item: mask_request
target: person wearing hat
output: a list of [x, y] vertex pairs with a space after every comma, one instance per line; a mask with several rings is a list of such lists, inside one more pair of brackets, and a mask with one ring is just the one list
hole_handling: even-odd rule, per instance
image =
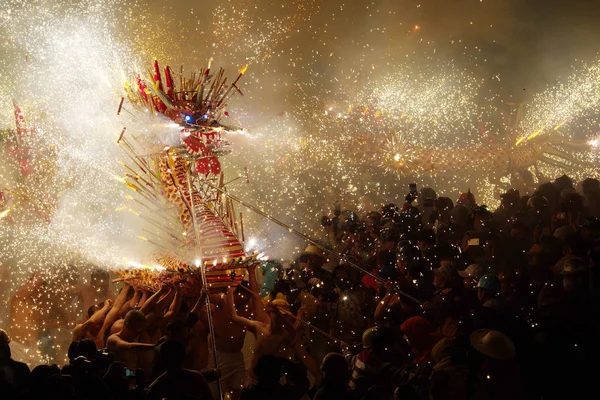
[[465, 311], [470, 311], [478, 309], [480, 305], [477, 295], [477, 284], [479, 280], [484, 274], [484, 268], [479, 264], [471, 264], [464, 270], [458, 271], [458, 275], [462, 278], [463, 285], [460, 289], [461, 296], [461, 301]]
[[526, 399], [520, 380], [516, 360], [516, 349], [510, 338], [501, 332], [489, 329], [481, 329], [473, 332], [470, 336], [471, 351], [469, 353], [468, 358], [471, 370], [478, 384], [474, 385], [473, 389], [475, 393], [474, 398], [497, 399]]
[[[290, 319], [286, 314], [290, 305], [283, 299], [277, 299], [269, 303], [265, 309], [266, 315], [266, 320], [252, 320], [237, 314], [234, 298], [235, 287], [228, 287], [224, 301], [223, 308], [230, 322], [244, 327], [254, 335], [255, 339], [254, 352], [251, 363], [252, 368], [256, 367], [259, 360], [265, 356], [283, 357], [288, 358], [294, 354], [300, 359], [314, 377], [319, 380], [322, 374], [313, 356], [305, 350]], [[254, 382], [258, 376], [252, 374], [250, 369], [249, 379]], [[256, 299], [260, 299], [257, 295]]]
[[309, 245], [301, 255], [304, 262], [304, 269], [302, 272], [302, 279], [307, 287], [311, 294], [318, 298], [323, 296], [327, 296], [332, 292], [335, 287], [331, 273], [323, 268], [327, 260], [324, 252], [318, 247], [314, 245]]
[[497, 275], [489, 273], [482, 276], [478, 281], [476, 289], [477, 289], [477, 297], [481, 304], [485, 307], [494, 307], [493, 304], [498, 302], [501, 291], [501, 283]]
[[345, 356], [352, 368], [351, 378], [349, 384], [351, 391], [355, 398], [360, 398], [367, 393], [370, 388], [377, 386], [396, 384], [403, 373], [402, 364], [404, 360], [404, 353], [394, 331], [388, 328], [378, 327], [368, 329], [362, 334], [363, 350], [356, 355], [346, 352]]
[[476, 329], [494, 329], [506, 332], [509, 326], [509, 316], [506, 315], [506, 309], [504, 301], [501, 295], [501, 282], [497, 275], [489, 273], [484, 275], [480, 278], [476, 288], [477, 292], [477, 297], [481, 307], [474, 317], [474, 325]]
[[435, 327], [425, 318], [421, 316], [413, 316], [402, 323], [400, 327], [410, 345], [412, 352], [415, 356], [413, 363], [418, 364], [429, 361], [433, 347], [443, 338], [438, 332], [437, 334]]
[[474, 290], [477, 286], [478, 281], [484, 274], [484, 270], [480, 265], [476, 264], [470, 264], [466, 269], [462, 271], [458, 271], [458, 274], [463, 278], [463, 284], [466, 289]]

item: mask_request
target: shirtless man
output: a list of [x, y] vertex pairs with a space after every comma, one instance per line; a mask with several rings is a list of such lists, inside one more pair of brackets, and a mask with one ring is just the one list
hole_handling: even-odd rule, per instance
[[[274, 304], [268, 307], [267, 312], [253, 314], [257, 319], [253, 320], [237, 315], [234, 303], [234, 297], [235, 287], [230, 287], [227, 291], [225, 306], [225, 310], [228, 314], [230, 321], [242, 326], [255, 335], [256, 341], [249, 376], [251, 383], [255, 383], [256, 377], [252, 372], [259, 358], [264, 355], [272, 355], [284, 358], [290, 358], [294, 353], [305, 365], [311, 374], [318, 380], [322, 377], [321, 372], [316, 362], [306, 351], [299, 340], [296, 340], [297, 336], [293, 325], [279, 309]], [[251, 301], [256, 304], [261, 304], [262, 300], [256, 293]], [[258, 310], [258, 306], [254, 308]]]
[[73, 331], [72, 336], [72, 341], [78, 341], [86, 339], [92, 339], [96, 344], [96, 346], [100, 348], [104, 346], [103, 341], [99, 336], [100, 331], [104, 323], [106, 317], [113, 304], [111, 300], [106, 300], [101, 308], [96, 305], [89, 308], [86, 314], [86, 321], [76, 326]]
[[190, 330], [187, 337], [188, 343], [188, 347], [186, 350], [186, 359], [184, 363], [184, 367], [197, 371], [201, 371], [207, 368], [209, 355], [208, 344], [208, 339], [209, 331], [206, 312], [205, 301], [205, 297], [207, 294], [204, 290], [190, 311], [186, 319], [186, 325]]
[[156, 343], [162, 337], [164, 329], [169, 321], [172, 320], [180, 308], [182, 299], [180, 291], [174, 285], [162, 286], [159, 291], [150, 296], [146, 302], [141, 306], [140, 311], [147, 317], [147, 328], [143, 335], [144, 341], [150, 343]]
[[154, 352], [154, 344], [136, 342], [137, 339], [145, 329], [146, 325], [146, 318], [142, 312], [138, 310], [132, 310], [127, 313], [124, 320], [123, 327], [120, 332], [109, 336], [106, 343], [107, 349], [113, 353], [115, 360], [124, 362], [129, 368], [134, 369], [138, 367], [138, 360], [139, 356], [147, 352]]
[[[145, 316], [147, 323], [145, 331], [141, 334], [138, 341], [142, 343], [156, 344], [165, 333], [166, 335], [166, 329], [169, 323], [174, 320], [179, 313], [182, 302], [182, 293], [176, 285], [170, 285], [168, 293], [162, 296], [156, 296], [160, 298], [153, 307], [146, 307], [154, 301], [154, 298], [151, 303], [145, 303], [140, 309]], [[138, 359], [138, 368], [145, 369], [150, 369], [155, 354], [149, 353], [142, 353]], [[160, 293], [164, 293], [166, 287], [162, 287], [162, 292], [159, 290]]]
[[123, 311], [128, 301], [127, 297], [132, 289], [129, 285], [125, 284], [122, 288], [105, 318], [101, 328], [97, 336], [99, 341], [102, 341], [98, 347], [104, 347], [106, 339], [112, 334], [119, 332], [123, 326], [122, 321], [117, 327], [117, 322], [124, 316]]
[[[231, 320], [229, 312], [224, 309], [224, 294], [216, 296], [211, 296], [211, 306], [214, 330], [218, 367], [221, 374], [221, 386], [224, 393], [230, 393], [231, 400], [238, 400], [240, 396], [246, 374], [245, 362], [242, 351], [244, 345], [246, 334], [246, 327]], [[247, 319], [251, 318], [250, 301], [251, 296], [241, 289], [237, 289], [234, 294], [235, 298], [234, 302], [236, 315]], [[208, 359], [210, 368], [215, 368], [211, 345], [209, 348], [210, 355]], [[211, 389], [215, 398], [217, 397], [217, 384], [211, 384]], [[207, 325], [209, 321], [205, 320], [203, 324]], [[221, 297], [216, 299], [213, 297]]]

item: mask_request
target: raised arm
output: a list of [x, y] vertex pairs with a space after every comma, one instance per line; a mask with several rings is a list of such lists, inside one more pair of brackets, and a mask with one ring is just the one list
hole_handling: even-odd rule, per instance
[[193, 315], [199, 316], [203, 307], [205, 304], [205, 298], [208, 293], [208, 292], [204, 287], [201, 291], [201, 293], [193, 307], [190, 311], [190, 314], [195, 314]]
[[260, 321], [266, 324], [270, 323], [269, 322], [269, 316], [265, 313], [264, 308], [263, 300], [260, 296], [260, 290], [257, 283], [256, 278], [256, 272], [257, 264], [251, 264], [248, 268], [249, 280], [250, 292], [252, 295], [251, 303], [252, 305], [252, 312], [255, 320]]
[[253, 263], [249, 265], [247, 269], [249, 277], [248, 280], [250, 289], [253, 293], [258, 294], [260, 293], [260, 289], [257, 282], [256, 278], [256, 274], [257, 264]]
[[142, 296], [138, 303], [138, 305], [141, 309], [148, 299], [150, 295], [148, 291], [144, 290], [143, 291]]
[[175, 294], [173, 299], [166, 314], [165, 315], [165, 319], [169, 314], [169, 316], [173, 316], [177, 314], [181, 308], [183, 296], [182, 295], [182, 291], [177, 287], [175, 287]]
[[142, 295], [142, 291], [137, 289], [135, 289], [135, 291], [134, 295], [129, 301], [125, 303], [120, 311], [120, 315], [123, 317], [131, 310], [138, 306], [139, 300], [140, 300]]
[[296, 356], [298, 356], [302, 362], [308, 370], [316, 379], [316, 383], [320, 382], [323, 376], [319, 366], [316, 361], [306, 350], [302, 344], [301, 340], [298, 339], [299, 336], [296, 336], [294, 340], [294, 349]]
[[165, 285], [146, 300], [142, 306], [141, 305], [140, 311], [146, 315], [151, 311], [168, 288], [169, 287]]
[[175, 285], [170, 285], [168, 288], [168, 292], [160, 298], [156, 304], [155, 308], [159, 313], [164, 314], [165, 310], [169, 307], [174, 298], [177, 291], [177, 289]]
[[73, 331], [72, 338], [73, 341], [78, 341], [84, 339], [86, 336], [87, 332], [95, 326], [102, 325], [109, 311], [112, 307], [113, 302], [110, 300], [105, 300], [103, 308], [95, 312], [88, 320], [83, 323], [76, 326]]
[[107, 340], [107, 349], [114, 352], [133, 351], [139, 352], [153, 350], [154, 348], [153, 344], [133, 342], [128, 342], [123, 340], [116, 334], [110, 336]]
[[110, 328], [119, 317], [121, 307], [125, 304], [130, 286], [126, 283], [121, 290], [115, 301], [112, 306], [105, 319], [101, 329], [97, 337], [103, 338], [106, 331], [110, 329]]
[[224, 310], [229, 320], [247, 328], [249, 330], [256, 334], [261, 328], [265, 328], [265, 324], [259, 321], [253, 321], [243, 317], [237, 315], [235, 308], [234, 299], [234, 293], [236, 289], [235, 287], [229, 287], [227, 291], [226, 297], [224, 305]]
[[178, 287], [174, 287], [175, 294], [169, 308], [165, 314], [161, 326], [165, 328], [168, 323], [174, 319], [178, 314], [180, 310], [182, 302], [183, 297], [182, 292]]
[[170, 285], [168, 293], [162, 296], [157, 302], [153, 309], [146, 316], [147, 322], [147, 326], [161, 326], [166, 312], [173, 300], [175, 296], [177, 290], [175, 285]]

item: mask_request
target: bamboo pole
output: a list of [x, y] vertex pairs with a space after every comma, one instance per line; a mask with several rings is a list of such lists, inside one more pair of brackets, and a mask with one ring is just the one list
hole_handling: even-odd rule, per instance
[[[195, 209], [195, 205], [192, 187], [191, 173], [190, 169], [192, 165], [188, 165], [187, 170], [187, 176], [188, 192], [190, 197], [192, 217], [196, 239], [197, 247], [200, 251], [200, 266], [199, 264], [203, 287], [208, 290], [206, 275], [205, 265], [202, 261], [202, 251], [200, 245], [200, 236], [197, 223]], [[219, 369], [216, 344], [212, 315], [210, 297], [208, 294], [205, 298], [207, 311], [207, 317], [211, 338], [213, 354], [213, 358], [215, 369]], [[220, 379], [217, 379], [217, 387], [219, 395], [219, 400], [223, 400], [223, 391]]]
[[[319, 248], [327, 254], [338, 260], [342, 261], [367, 275], [381, 283], [387, 283], [387, 281], [365, 269], [355, 263], [348, 260], [342, 255], [335, 252], [329, 249], [310, 237], [286, 224], [262, 211], [258, 208], [221, 189], [216, 187], [213, 184], [213, 188], [221, 192], [221, 193], [249, 209], [273, 222], [305, 240], [307, 242]], [[423, 303], [412, 296], [397, 288], [397, 292], [401, 295], [420, 305]]]

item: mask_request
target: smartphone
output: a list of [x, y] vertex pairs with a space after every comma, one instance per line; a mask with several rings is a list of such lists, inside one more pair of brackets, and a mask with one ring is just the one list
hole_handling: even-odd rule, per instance
[[135, 378], [136, 376], [136, 370], [134, 369], [125, 368], [125, 377], [130, 378]]
[[468, 245], [471, 246], [478, 246], [480, 245], [480, 241], [479, 238], [472, 238], [468, 240]]
[[566, 218], [566, 213], [564, 212], [559, 212], [556, 217], [556, 219], [561, 220], [567, 219]]
[[409, 191], [412, 193], [417, 193], [417, 187], [416, 183], [410, 183], [409, 186]]

